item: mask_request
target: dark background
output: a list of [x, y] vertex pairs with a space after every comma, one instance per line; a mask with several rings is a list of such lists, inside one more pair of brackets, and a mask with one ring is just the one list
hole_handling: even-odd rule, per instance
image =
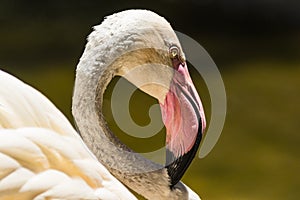
[[[0, 68], [13, 74], [40, 90], [47, 96], [72, 120], [70, 109], [75, 67], [84, 48], [86, 36], [92, 31], [91, 27], [101, 22], [104, 16], [129, 8], [144, 8], [149, 9], [165, 17], [172, 25], [175, 30], [182, 32], [196, 39], [210, 54], [219, 68], [223, 77], [228, 97], [228, 110], [226, 123], [220, 139], [213, 151], [204, 159], [196, 158], [183, 180], [204, 199], [298, 199], [300, 195], [300, 170], [299, 146], [300, 140], [299, 129], [300, 109], [299, 105], [300, 99], [300, 1], [285, 0], [191, 0], [183, 1], [175, 0], [145, 1], [57, 1], [22, 1], [0, 0]], [[203, 99], [204, 106], [209, 107], [209, 97], [200, 93]], [[192, 70], [192, 76], [197, 87], [198, 77]], [[128, 142], [136, 144], [141, 141], [127, 138]], [[143, 146], [150, 143], [142, 141]]]

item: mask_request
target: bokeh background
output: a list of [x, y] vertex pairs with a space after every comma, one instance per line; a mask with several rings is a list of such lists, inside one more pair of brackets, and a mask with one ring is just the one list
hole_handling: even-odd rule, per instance
[[[38, 89], [54, 102], [57, 107], [72, 121], [70, 109], [75, 67], [83, 51], [87, 36], [91, 31], [92, 26], [100, 23], [105, 16], [121, 10], [132, 8], [144, 8], [152, 10], [165, 17], [172, 25], [175, 30], [182, 32], [196, 39], [210, 54], [219, 68], [223, 77], [228, 97], [228, 108], [227, 117], [223, 132], [217, 144], [211, 153], [203, 159], [196, 158], [182, 180], [198, 193], [204, 200], [245, 199], [300, 199], [300, 133], [300, 105], [300, 2], [296, 0], [189, 0], [183, 1], [177, 0], [143, 1], [132, 0], [118, 1], [98, 1], [94, 0], [78, 1], [61, 1], [57, 0], [45, 1], [36, 1], [0, 0], [0, 68], [13, 74]], [[124, 133], [114, 124], [109, 108], [105, 111], [111, 127], [124, 142], [137, 151], [146, 152], [161, 147], [164, 143], [163, 129], [157, 136], [148, 139], [132, 138]], [[149, 123], [147, 108], [156, 101], [136, 91], [131, 110], [133, 118], [142, 125]], [[209, 117], [210, 110], [209, 97], [200, 75], [191, 68], [192, 76], [202, 98]], [[109, 88], [105, 98], [109, 103], [110, 93], [116, 80], [114, 80]]]

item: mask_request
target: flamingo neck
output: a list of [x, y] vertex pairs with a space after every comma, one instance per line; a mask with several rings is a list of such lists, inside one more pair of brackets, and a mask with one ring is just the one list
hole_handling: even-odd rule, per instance
[[[137, 86], [136, 77], [128, 76], [128, 72], [135, 67], [143, 65], [156, 63], [171, 66], [170, 59], [165, 58], [169, 55], [169, 47], [173, 44], [179, 44], [178, 40], [169, 23], [162, 18], [148, 11], [126, 11], [110, 16], [100, 25], [95, 27], [93, 32], [89, 35], [86, 47], [77, 68], [72, 108], [72, 112], [79, 131], [84, 141], [97, 158], [113, 175], [130, 188], [148, 199], [187, 199], [186, 188], [180, 183], [178, 183], [178, 188], [171, 190], [169, 176], [165, 167], [146, 159], [139, 154], [135, 153], [125, 145], [121, 143], [117, 137], [111, 132], [102, 114], [103, 96], [106, 87], [114, 76], [119, 75], [124, 77]], [[157, 98], [160, 102], [164, 101], [166, 91], [164, 88], [148, 87], [138, 87], [143, 91]], [[168, 80], [162, 85], [167, 85], [170, 83], [172, 74], [153, 70], [148, 70], [152, 72], [156, 71], [161, 80]], [[138, 79], [143, 80], [142, 75]]]
[[[113, 175], [130, 188], [148, 199], [178, 199], [184, 199], [185, 191], [184, 186], [180, 186], [180, 188], [173, 191], [171, 191], [169, 185], [170, 185], [169, 178], [166, 168], [145, 158], [139, 154], [134, 152], [120, 141], [112, 132], [109, 128], [102, 114], [103, 95], [107, 86], [112, 78], [116, 73], [113, 67], [102, 68], [96, 67], [89, 68], [89, 70], [81, 71], [79, 66], [77, 71], [73, 99], [72, 111], [78, 129], [83, 139], [86, 144], [96, 157]], [[86, 63], [82, 60], [79, 65]]]

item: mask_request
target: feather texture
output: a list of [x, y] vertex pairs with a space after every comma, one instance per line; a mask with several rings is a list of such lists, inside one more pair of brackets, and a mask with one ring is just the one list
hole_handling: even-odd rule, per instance
[[0, 199], [33, 199], [37, 200], [44, 199], [109, 199], [115, 200], [120, 199], [136, 199], [117, 179], [113, 177], [103, 165], [99, 163], [95, 157], [88, 149], [72, 126], [59, 110], [43, 95], [31, 87], [12, 76], [0, 70]]

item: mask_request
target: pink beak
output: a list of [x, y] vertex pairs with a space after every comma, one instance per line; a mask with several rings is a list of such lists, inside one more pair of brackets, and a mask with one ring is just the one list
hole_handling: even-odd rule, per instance
[[198, 148], [204, 131], [206, 126], [206, 122], [203, 107], [201, 101], [190, 76], [187, 68], [186, 63], [177, 63], [177, 66], [173, 67], [176, 69], [170, 87], [169, 91], [166, 96], [165, 102], [160, 104], [162, 114], [162, 118], [165, 125], [167, 134], [166, 137], [167, 159], [166, 166], [171, 179], [171, 186], [175, 185], [181, 178], [196, 154]]

